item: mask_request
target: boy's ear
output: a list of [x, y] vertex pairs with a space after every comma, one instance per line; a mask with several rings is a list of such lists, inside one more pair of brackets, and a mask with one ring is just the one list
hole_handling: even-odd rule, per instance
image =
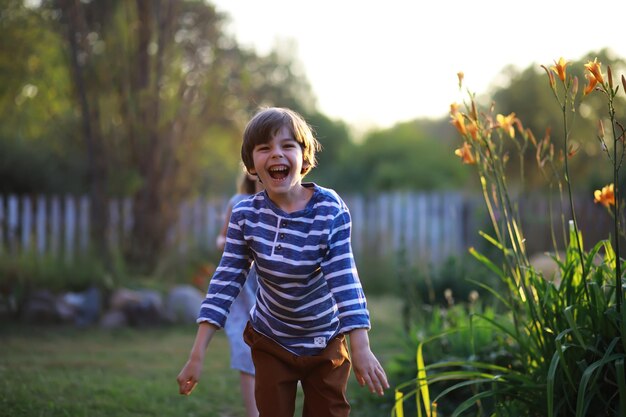
[[308, 161], [304, 160], [302, 165], [301, 174], [305, 174], [310, 170], [311, 166], [311, 165]]
[[247, 169], [247, 171], [250, 175], [255, 176], [257, 176], [256, 170], [253, 168], [249, 168], [251, 169]]

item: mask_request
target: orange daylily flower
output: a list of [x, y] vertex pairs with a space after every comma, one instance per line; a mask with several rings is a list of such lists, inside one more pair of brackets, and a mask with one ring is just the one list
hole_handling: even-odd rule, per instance
[[592, 92], [597, 84], [597, 80], [593, 75], [589, 74], [585, 74], [585, 78], [589, 81], [583, 92], [584, 97], [585, 96]]
[[477, 140], [478, 136], [478, 130], [479, 130], [477, 122], [474, 120], [470, 120], [469, 124], [465, 127], [467, 131], [474, 140]]
[[460, 87], [461, 89], [463, 81], [464, 77], [464, 73], [461, 71], [457, 73], [459, 89]]
[[516, 120], [514, 112], [506, 116], [500, 114], [496, 115], [496, 119], [501, 129], [508, 133], [512, 139], [515, 135], [514, 124]]
[[471, 146], [466, 142], [464, 142], [462, 147], [455, 150], [455, 155], [459, 156], [461, 158], [463, 163], [468, 164], [473, 164], [477, 163], [471, 151]]
[[605, 186], [600, 190], [594, 190], [594, 203], [599, 203], [603, 205], [608, 208], [611, 205], [615, 205], [614, 183], [612, 183], [606, 186]]
[[600, 84], [604, 83], [604, 80], [601, 71], [601, 63], [597, 62], [597, 58], [595, 58], [593, 62], [591, 61], [584, 65], [587, 70], [593, 75], [597, 82], [602, 83]]
[[465, 125], [465, 120], [463, 114], [459, 112], [457, 112], [452, 115], [452, 119], [451, 123], [455, 126], [461, 135], [466, 136], [467, 132]]
[[566, 66], [569, 64], [562, 56], [557, 63], [555, 60], [555, 65], [550, 68], [556, 73], [560, 80], [564, 82], [566, 79]]
[[459, 110], [459, 104], [455, 102], [454, 102], [450, 104], [450, 113], [451, 115], [455, 115]]

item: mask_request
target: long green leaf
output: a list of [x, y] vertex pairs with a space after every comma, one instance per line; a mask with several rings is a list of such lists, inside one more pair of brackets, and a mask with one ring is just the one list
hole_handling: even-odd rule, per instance
[[473, 248], [469, 249], [470, 254], [501, 278], [504, 279], [505, 275], [502, 269], [497, 266], [488, 258], [477, 251]]
[[615, 270], [616, 266], [616, 255], [612, 245], [610, 241], [608, 240], [607, 240], [602, 241], [602, 242], [604, 246], [604, 253], [605, 251], [604, 261], [611, 269]]
[[619, 400], [620, 405], [619, 408], [619, 415], [626, 415], [626, 374], [625, 361], [623, 358], [617, 360], [615, 364], [616, 369], [618, 386]]
[[506, 334], [513, 338], [518, 344], [522, 350], [528, 350], [528, 344], [523, 340], [522, 340], [514, 329], [507, 329], [506, 327], [495, 320], [480, 314], [475, 314], [495, 327], [501, 330]]
[[584, 412], [587, 408], [591, 400], [585, 395], [587, 386], [595, 371], [610, 362], [615, 361], [620, 359], [624, 360], [624, 354], [610, 354], [618, 342], [618, 338], [614, 338], [607, 348], [603, 357], [599, 360], [589, 365], [585, 370], [582, 375], [578, 390], [576, 408], [576, 417], [582, 417]]
[[478, 231], [478, 232], [480, 236], [487, 240], [489, 242], [497, 248], [499, 249], [506, 254], [507, 254], [508, 249], [502, 245], [500, 241], [498, 239], [494, 238], [488, 234], [481, 230]]
[[573, 306], [569, 306], [565, 308], [564, 314], [569, 325], [571, 330], [580, 346], [587, 350], [587, 345], [574, 319], [572, 311], [573, 311]]
[[556, 353], [560, 356], [560, 361], [564, 364], [563, 369], [572, 389], [576, 389], [576, 385], [573, 378], [564, 356], [564, 352], [569, 349], [572, 345], [563, 344], [562, 339], [566, 337], [570, 333], [570, 329], [567, 329], [558, 334], [555, 340], [557, 347]]
[[436, 380], [453, 379], [464, 379], [479, 376], [491, 375], [480, 372], [467, 370], [462, 369], [472, 368], [481, 369], [485, 371], [498, 372], [496, 373], [504, 375], [507, 380], [514, 380], [533, 387], [540, 387], [541, 385], [536, 383], [526, 374], [509, 368], [487, 363], [460, 361], [447, 361], [427, 366], [427, 370], [436, 370], [440, 368], [444, 368], [457, 367], [463, 370], [447, 371], [437, 373], [431, 378], [429, 378], [429, 382]]
[[586, 271], [590, 271], [595, 259], [595, 257], [601, 248], [606, 247], [604, 241], [600, 241], [589, 251], [585, 260], [585, 269]]
[[451, 417], [456, 417], [460, 416], [463, 412], [472, 406], [476, 404], [480, 399], [487, 398], [494, 395], [491, 391], [486, 391], [477, 394], [471, 397], [459, 405], [454, 411]]
[[547, 399], [548, 413], [548, 417], [554, 417], [554, 392], [555, 376], [558, 365], [561, 357], [558, 352], [555, 352], [552, 358], [549, 368], [547, 376]]
[[505, 382], [504, 380], [500, 380], [498, 375], [491, 378], [473, 379], [472, 380], [460, 382], [452, 386], [445, 389], [433, 399], [433, 402], [438, 403], [440, 399], [441, 399], [451, 392], [464, 387], [473, 385], [477, 385], [485, 383], [500, 382]]
[[484, 372], [461, 370], [451, 371], [441, 372], [429, 378], [428, 383], [433, 384], [439, 382], [458, 380], [467, 380], [486, 379], [491, 381], [496, 378], [503, 381], [509, 381], [526, 382], [527, 380], [523, 378], [515, 377], [514, 375], [506, 374], [492, 374]]
[[504, 305], [507, 309], [512, 310], [512, 308], [509, 302], [498, 292], [493, 288], [484, 283], [471, 279], [466, 279], [466, 281], [474, 284], [482, 288], [488, 292], [504, 304]]
[[[423, 355], [423, 349], [424, 341], [418, 345], [416, 360], [418, 373], [417, 377], [419, 390], [419, 395], [422, 399], [427, 417], [431, 417], [431, 406], [429, 394], [429, 390], [428, 385], [426, 381], [427, 377]], [[421, 408], [418, 400], [417, 406], [418, 410], [418, 416], [421, 415]]]
[[403, 404], [404, 396], [402, 392], [398, 390], [395, 390], [395, 402], [392, 414], [392, 416], [400, 417], [404, 417], [404, 413]]

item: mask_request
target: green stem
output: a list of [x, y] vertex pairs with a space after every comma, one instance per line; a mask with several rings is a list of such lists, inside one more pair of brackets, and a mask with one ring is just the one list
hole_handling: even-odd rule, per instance
[[611, 121], [614, 142], [613, 151], [613, 175], [614, 195], [615, 203], [613, 208], [614, 226], [614, 231], [613, 236], [615, 252], [615, 262], [616, 266], [615, 271], [615, 283], [616, 293], [617, 311], [620, 312], [621, 308], [623, 293], [621, 282], [621, 268], [620, 245], [620, 223], [619, 208], [620, 204], [619, 185], [619, 168], [617, 151], [619, 139], [616, 132], [615, 111], [613, 104], [613, 91], [609, 96], [609, 113]]
[[[503, 165], [501, 159], [491, 158], [492, 165], [493, 179], [496, 186], [496, 198], [502, 212], [503, 223], [511, 245], [513, 254], [515, 258], [515, 263], [510, 262], [508, 256], [505, 255], [510, 272], [516, 279], [516, 283], [522, 290], [526, 299], [526, 304], [529, 312], [532, 318], [531, 322], [537, 334], [541, 334], [541, 326], [542, 320], [536, 308], [533, 291], [529, 290], [526, 280], [527, 275], [522, 271], [527, 271], [531, 268], [526, 251], [521, 229], [519, 226], [517, 212], [510, 198]], [[485, 145], [488, 155], [497, 155], [487, 141]], [[538, 348], [544, 350], [545, 347], [543, 337], [536, 340], [539, 344]], [[499, 240], [504, 244], [505, 240]]]
[[587, 300], [591, 301], [588, 289], [586, 275], [582, 244], [579, 232], [573, 199], [573, 197], [569, 172], [569, 168], [568, 159], [569, 161], [568, 143], [569, 133], [567, 123], [566, 106], [562, 105], [563, 122], [564, 130], [564, 158], [565, 180], [567, 185], [570, 207], [576, 240], [582, 273], [582, 278], [584, 285], [584, 289]]

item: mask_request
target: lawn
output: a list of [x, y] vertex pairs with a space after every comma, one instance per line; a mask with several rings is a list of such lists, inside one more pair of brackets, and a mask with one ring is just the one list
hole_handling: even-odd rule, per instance
[[[143, 329], [104, 330], [96, 328], [79, 329], [74, 327], [21, 325], [2, 323], [0, 327], [0, 417], [78, 417], [183, 416], [238, 417], [244, 415], [239, 395], [237, 372], [230, 369], [228, 344], [223, 332], [218, 332], [209, 349], [201, 382], [190, 397], [179, 396], [175, 377], [186, 359], [195, 334], [195, 326], [173, 326]], [[369, 297], [373, 328], [370, 334], [372, 348], [384, 365], [401, 347], [400, 302], [393, 298]], [[353, 407], [353, 415], [361, 417], [387, 415], [387, 405], [381, 415], [382, 404], [359, 387], [352, 375], [348, 395]]]

